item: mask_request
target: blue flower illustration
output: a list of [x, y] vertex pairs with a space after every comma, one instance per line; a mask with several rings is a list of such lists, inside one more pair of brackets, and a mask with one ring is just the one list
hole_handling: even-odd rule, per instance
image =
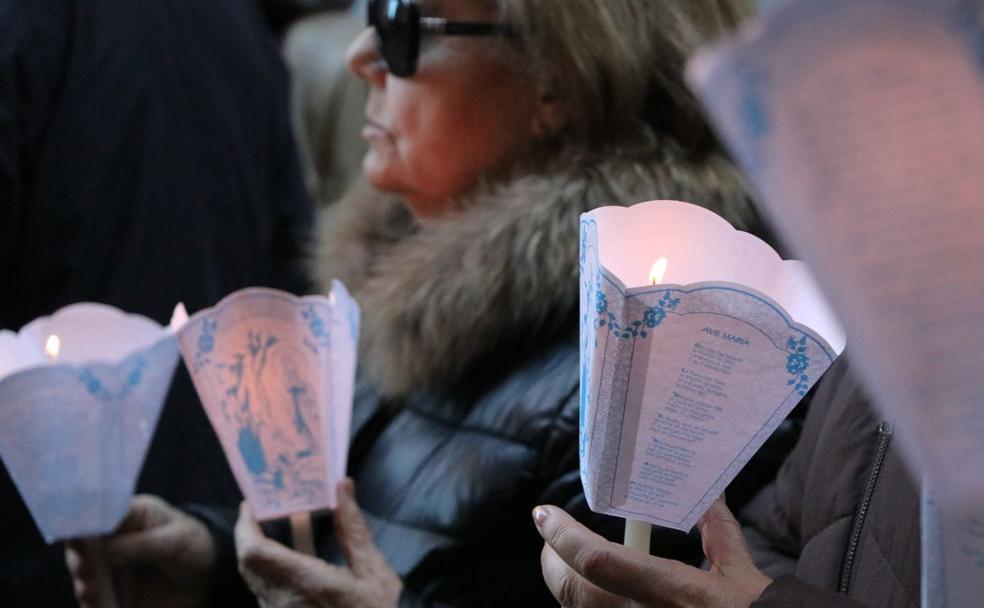
[[603, 314], [607, 312], [608, 308], [607, 297], [603, 292], [599, 290], [596, 295], [596, 312], [599, 314]]
[[93, 395], [100, 395], [103, 389], [101, 381], [88, 370], [86, 370], [83, 375], [82, 381], [83, 380], [89, 393]]
[[326, 335], [325, 325], [323, 320], [319, 317], [316, 317], [310, 321], [310, 327], [312, 334], [316, 337], [322, 337]]
[[650, 334], [645, 330], [661, 326], [667, 315], [666, 309], [676, 309], [680, 302], [680, 298], [674, 298], [669, 291], [665, 292], [655, 306], [647, 307], [644, 311], [641, 319], [627, 321], [624, 326], [618, 322], [615, 315], [608, 308], [607, 299], [603, 299], [604, 295], [599, 290], [596, 309], [600, 317], [596, 322], [598, 327], [607, 326], [612, 335], [618, 338], [625, 339], [646, 338]]
[[795, 391], [797, 391], [801, 396], [805, 395], [809, 387], [809, 377], [806, 371], [809, 367], [810, 361], [809, 357], [805, 354], [807, 349], [807, 338], [804, 333], [798, 340], [794, 337], [788, 338], [786, 345], [788, 352], [786, 367], [787, 371], [792, 377], [787, 381], [787, 385], [793, 386]]
[[317, 353], [321, 347], [328, 348], [330, 344], [330, 337], [328, 327], [322, 317], [312, 304], [305, 309], [301, 311], [302, 318], [307, 321], [310, 333], [313, 337], [313, 342], [305, 337], [304, 342], [313, 352]]
[[312, 305], [302, 312], [302, 317], [308, 321], [310, 331], [315, 338], [322, 338], [327, 336], [327, 332], [325, 324], [322, 318], [317, 313], [313, 305]]
[[199, 355], [210, 353], [213, 349], [215, 345], [215, 342], [213, 333], [217, 325], [217, 321], [204, 320], [202, 328], [202, 333], [199, 337], [198, 342]]
[[786, 367], [788, 374], [795, 375], [803, 373], [809, 367], [809, 359], [805, 354], [798, 352], [788, 354]]
[[203, 334], [199, 337], [198, 344], [199, 350], [204, 353], [211, 352], [214, 346], [214, 340], [212, 336], [208, 334]]
[[653, 328], [661, 324], [666, 317], [666, 313], [663, 307], [650, 307], [645, 310], [643, 321], [648, 328]]

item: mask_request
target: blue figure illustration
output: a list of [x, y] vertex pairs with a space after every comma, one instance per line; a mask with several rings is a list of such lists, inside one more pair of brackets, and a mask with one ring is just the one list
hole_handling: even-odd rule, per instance
[[[322, 431], [319, 412], [319, 392], [306, 380], [312, 376], [305, 363], [313, 358], [307, 336], [299, 344], [269, 331], [248, 330], [245, 334], [242, 348], [225, 355], [221, 361], [215, 357], [215, 350], [205, 364], [216, 369], [221, 387], [221, 413], [234, 430], [236, 446], [245, 468], [263, 499], [271, 506], [301, 500], [314, 500], [324, 491], [326, 466], [320, 441]], [[325, 328], [319, 317], [311, 313], [308, 317], [310, 334], [326, 340]]]

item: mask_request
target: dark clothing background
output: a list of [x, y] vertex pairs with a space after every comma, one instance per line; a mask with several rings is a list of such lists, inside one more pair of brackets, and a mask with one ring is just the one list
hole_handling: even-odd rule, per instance
[[[288, 78], [276, 41], [258, 2], [233, 0], [0, 0], [0, 328], [17, 329], [35, 317], [77, 301], [99, 301], [166, 322], [178, 300], [193, 312], [242, 287], [258, 284], [306, 291], [297, 262], [311, 218], [288, 118]], [[180, 367], [138, 486], [175, 502], [198, 501], [232, 505], [239, 501], [239, 492], [184, 369]], [[46, 547], [4, 468], [0, 473], [0, 607], [74, 605], [60, 546]]]
[[750, 551], [757, 565], [775, 579], [752, 608], [859, 608], [917, 608], [920, 604], [920, 512], [919, 489], [893, 442], [892, 426], [880, 418], [866, 390], [856, 379], [844, 354], [819, 382], [800, 439], [775, 478], [744, 510], [743, 520]]

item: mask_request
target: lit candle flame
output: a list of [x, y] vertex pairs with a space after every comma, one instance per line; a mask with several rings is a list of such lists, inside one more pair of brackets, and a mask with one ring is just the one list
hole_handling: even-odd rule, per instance
[[45, 346], [45, 352], [50, 359], [53, 360], [58, 357], [60, 350], [60, 340], [57, 335], [52, 334], [47, 339]]
[[665, 257], [660, 257], [653, 265], [649, 276], [650, 284], [655, 286], [659, 284], [663, 281], [668, 265], [668, 259]]

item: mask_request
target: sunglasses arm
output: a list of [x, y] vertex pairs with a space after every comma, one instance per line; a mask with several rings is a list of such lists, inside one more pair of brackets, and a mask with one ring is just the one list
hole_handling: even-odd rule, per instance
[[419, 22], [421, 31], [431, 33], [449, 35], [478, 36], [509, 34], [511, 30], [506, 26], [501, 24], [478, 22], [450, 21], [446, 19], [437, 17], [420, 17]]

